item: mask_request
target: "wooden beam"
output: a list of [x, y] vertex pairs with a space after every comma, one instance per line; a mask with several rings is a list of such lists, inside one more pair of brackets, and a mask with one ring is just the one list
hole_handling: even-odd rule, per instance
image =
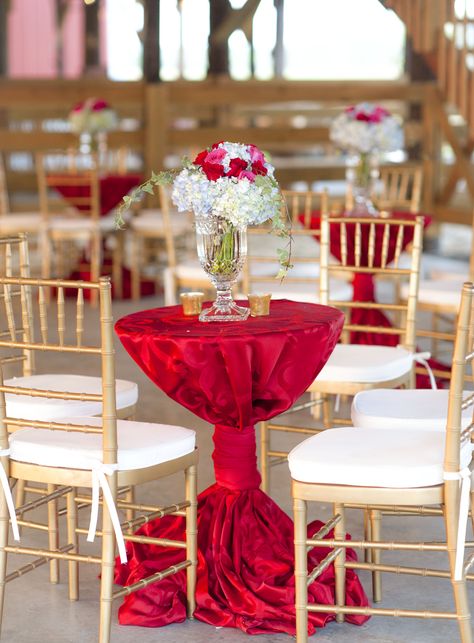
[[84, 72], [87, 73], [96, 73], [100, 68], [100, 61], [99, 10], [100, 0], [96, 0], [91, 4], [85, 4], [85, 49]]
[[[246, 33], [247, 37], [251, 30], [251, 24], [256, 11], [258, 9], [261, 0], [247, 0], [245, 4], [240, 9], [232, 9], [225, 14], [215, 29], [211, 31], [211, 39], [217, 44], [226, 44], [231, 34], [237, 29], [241, 29]], [[216, 0], [210, 0], [211, 12], [213, 3], [216, 3]]]
[[144, 0], [144, 18], [143, 41], [143, 72], [144, 80], [151, 84], [160, 81], [160, 42], [159, 38], [160, 30], [160, 0]]
[[227, 39], [216, 38], [215, 35], [226, 22], [228, 17], [233, 10], [228, 0], [210, 0], [209, 7], [210, 11], [209, 15], [210, 19], [209, 52], [208, 54], [209, 58], [208, 75], [229, 75], [229, 65], [228, 46]]
[[7, 23], [8, 13], [10, 6], [10, 0], [0, 1], [0, 76], [6, 76], [8, 72], [8, 62], [7, 58], [8, 44], [8, 36]]

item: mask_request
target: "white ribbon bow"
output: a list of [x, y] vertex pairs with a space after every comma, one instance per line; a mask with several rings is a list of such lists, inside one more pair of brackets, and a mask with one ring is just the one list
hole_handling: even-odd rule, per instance
[[[8, 509], [10, 517], [13, 536], [16, 541], [20, 540], [19, 530], [17, 520], [15, 507], [9, 482], [3, 465], [0, 465], [0, 479]], [[10, 448], [6, 449], [0, 450], [0, 457], [6, 456], [10, 456]]]
[[114, 464], [105, 464], [101, 462], [97, 462], [92, 469], [92, 500], [90, 521], [87, 542], [93, 542], [95, 538], [95, 533], [97, 528], [99, 505], [99, 495], [100, 487], [102, 488], [104, 501], [107, 505], [112, 522], [116, 538], [121, 563], [127, 563], [127, 557], [125, 544], [118, 514], [106, 476], [111, 475], [117, 470], [118, 465]]
[[462, 580], [465, 546], [467, 524], [469, 511], [469, 507], [471, 483], [471, 472], [469, 468], [465, 468], [457, 472], [444, 472], [444, 480], [459, 480], [461, 487], [461, 495], [460, 500], [458, 524], [456, 548], [455, 571], [454, 580]]
[[425, 352], [413, 353], [413, 360], [417, 363], [425, 367], [427, 371], [430, 382], [431, 388], [433, 390], [437, 390], [437, 386], [435, 378], [432, 369], [427, 360], [431, 357], [431, 353], [427, 351]]

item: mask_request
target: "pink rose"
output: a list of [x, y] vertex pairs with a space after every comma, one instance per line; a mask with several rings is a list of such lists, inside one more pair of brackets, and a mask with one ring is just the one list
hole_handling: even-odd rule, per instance
[[222, 160], [226, 157], [227, 153], [223, 148], [216, 148], [211, 150], [208, 154], [205, 159], [206, 163], [216, 164], [220, 164]]
[[263, 152], [257, 147], [255, 145], [251, 144], [247, 146], [250, 154], [251, 163], [258, 162], [259, 162], [263, 164], [265, 160]]
[[246, 170], [242, 170], [239, 175], [238, 178], [241, 179], [248, 179], [251, 183], [255, 182], [255, 175], [253, 172]]

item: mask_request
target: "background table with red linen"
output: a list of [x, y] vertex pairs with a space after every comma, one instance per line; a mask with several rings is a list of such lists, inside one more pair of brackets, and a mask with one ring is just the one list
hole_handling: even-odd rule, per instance
[[[132, 188], [137, 187], [142, 181], [141, 175], [137, 174], [109, 174], [99, 177], [100, 203], [100, 214], [103, 216], [107, 214], [121, 202], [124, 196], [128, 194]], [[85, 206], [77, 205], [75, 201], [78, 197], [82, 197], [86, 198], [90, 197], [90, 186], [86, 185], [62, 185], [60, 180], [56, 186], [54, 183], [54, 175], [49, 178], [50, 185], [67, 200], [70, 199], [75, 207], [79, 210], [87, 210], [90, 206]], [[62, 179], [66, 175], [58, 175], [58, 179]], [[67, 175], [69, 179], [72, 175]]]
[[[146, 374], [170, 397], [203, 419], [215, 425], [213, 458], [216, 483], [199, 495], [198, 524], [198, 573], [196, 618], [216, 626], [235, 627], [252, 634], [275, 632], [295, 633], [293, 522], [259, 487], [261, 481], [257, 466], [254, 423], [272, 418], [288, 409], [320, 372], [337, 343], [343, 324], [343, 314], [332, 307], [286, 301], [272, 302], [271, 315], [236, 323], [202, 323], [195, 318], [183, 316], [181, 306], [154, 309], [126, 316], [117, 322], [116, 331], [125, 348]], [[181, 573], [128, 596], [118, 612], [121, 624], [157, 626], [185, 619], [185, 574]], [[130, 584], [184, 558], [183, 552], [141, 544], [127, 543], [129, 562], [123, 566], [117, 563], [116, 582]], [[183, 537], [183, 518], [165, 517], [141, 528], [140, 533], [174, 539]], [[309, 601], [334, 604], [334, 573], [331, 565], [309, 588]], [[355, 573], [347, 569], [347, 600], [349, 605], [367, 605], [367, 599]], [[335, 615], [309, 614], [311, 631], [322, 626]], [[330, 551], [318, 549], [309, 554], [310, 569]], [[360, 624], [367, 618], [348, 615], [347, 620]], [[308, 527], [312, 535], [322, 524], [318, 520]]]
[[[99, 177], [100, 209], [100, 215], [104, 216], [110, 213], [134, 187], [140, 185], [143, 179], [140, 174], [109, 174]], [[88, 210], [90, 206], [77, 204], [75, 200], [79, 197], [90, 198], [90, 185], [62, 185], [61, 180], [65, 175], [58, 175], [58, 184], [54, 185], [54, 176], [49, 177], [50, 184], [66, 200], [70, 199], [75, 208], [80, 211]], [[73, 271], [69, 278], [75, 280], [91, 280], [90, 264], [83, 258], [78, 269]], [[131, 296], [131, 278], [130, 271], [126, 266], [122, 266], [122, 298], [128, 300]], [[142, 296], [152, 295], [155, 291], [155, 282], [148, 280], [141, 280], [140, 291]], [[110, 259], [105, 259], [104, 270], [108, 275], [112, 267]], [[113, 287], [113, 295], [117, 294]], [[71, 291], [71, 297], [75, 295]], [[67, 175], [69, 179], [71, 175]]]

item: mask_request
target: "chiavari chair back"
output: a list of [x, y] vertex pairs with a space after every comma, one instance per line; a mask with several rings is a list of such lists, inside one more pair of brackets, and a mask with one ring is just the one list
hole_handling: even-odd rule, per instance
[[[107, 216], [101, 217], [100, 183], [98, 158], [96, 154], [81, 154], [74, 150], [69, 150], [65, 153], [61, 151], [37, 154], [37, 175], [41, 210], [44, 220], [49, 242], [43, 254], [42, 276], [49, 279], [52, 275], [53, 254], [56, 275], [61, 278], [67, 277], [80, 261], [85, 245], [90, 245], [90, 276], [93, 281], [97, 281], [102, 270], [103, 238], [116, 232], [113, 217]], [[113, 254], [113, 270], [114, 284], [120, 294], [122, 287], [119, 247]], [[92, 306], [97, 304], [97, 290], [90, 293]], [[63, 197], [58, 199], [58, 193]]]
[[414, 214], [419, 213], [421, 204], [423, 171], [422, 167], [418, 165], [394, 165], [394, 166], [381, 166], [379, 179], [381, 187], [381, 191], [374, 195], [374, 200], [379, 210], [395, 210], [399, 209], [408, 211]]
[[0, 216], [6, 215], [10, 210], [9, 199], [7, 187], [6, 176], [6, 170], [3, 156], [0, 152]]
[[[281, 220], [289, 222], [291, 229], [291, 240], [278, 236], [278, 232], [272, 233], [271, 221], [261, 226], [252, 226], [247, 229], [248, 240], [247, 259], [243, 271], [242, 289], [246, 293], [259, 292], [267, 290], [272, 293], [273, 298], [286, 298], [301, 301], [318, 302], [319, 250], [319, 217], [323, 214], [328, 213], [330, 205], [328, 193], [324, 191], [319, 192], [311, 191], [282, 190], [283, 201], [281, 215]], [[283, 281], [276, 279], [278, 271], [278, 254], [282, 251], [288, 253], [292, 267], [285, 276]], [[342, 283], [342, 295], [350, 299], [351, 292], [348, 283]]]
[[[474, 562], [474, 554], [465, 562], [465, 540], [471, 482], [472, 434], [474, 427], [472, 381], [474, 322], [474, 283], [464, 283], [457, 326], [446, 426], [446, 431], [419, 430], [410, 426], [408, 420], [404, 429], [380, 429], [352, 427], [338, 428], [314, 436], [302, 442], [289, 455], [295, 523], [295, 590], [297, 643], [305, 643], [308, 639], [308, 612], [335, 612], [337, 622], [342, 622], [347, 614], [375, 615], [457, 620], [461, 643], [473, 643], [466, 580], [474, 580], [474, 575], [468, 573]], [[451, 579], [455, 610], [400, 609], [347, 606], [345, 598], [346, 573], [349, 569], [432, 577]], [[399, 520], [419, 512], [421, 506], [428, 515], [440, 515], [444, 518], [446, 542], [386, 542], [374, 537], [356, 541], [346, 541], [345, 524], [345, 510], [346, 506], [388, 511], [400, 515]], [[421, 552], [446, 552], [450, 571], [381, 563], [379, 555], [375, 559], [373, 553], [386, 550]], [[333, 561], [335, 572], [335, 605], [319, 605], [308, 602], [308, 587]], [[307, 538], [307, 501], [334, 503], [335, 516], [316, 534]], [[310, 547], [332, 548], [330, 552], [308, 575], [307, 552]], [[373, 552], [371, 562], [359, 562], [345, 558], [348, 545]], [[471, 421], [466, 425], [462, 417], [466, 409], [471, 409]], [[334, 538], [326, 538], [327, 531], [334, 528]]]
[[[193, 616], [197, 557], [196, 524], [196, 473], [197, 455], [194, 432], [189, 429], [117, 419], [117, 413], [111, 285], [109, 278], [101, 278], [99, 282], [82, 282], [1, 276], [0, 287], [20, 293], [20, 300], [26, 300], [26, 291], [32, 291], [34, 314], [48, 319], [48, 325], [40, 324], [40, 341], [18, 334], [14, 338], [1, 336], [0, 348], [37, 353], [69, 355], [74, 363], [84, 359], [94, 360], [102, 375], [100, 392], [78, 393], [66, 389], [67, 385], [50, 390], [41, 386], [21, 387], [3, 378], [3, 364], [0, 360], [0, 454], [2, 471], [15, 482], [25, 480], [53, 485], [54, 491], [15, 510], [8, 483], [3, 482], [0, 507], [0, 603], [3, 607], [6, 580], [20, 577], [38, 566], [37, 560], [68, 560], [70, 600], [78, 599], [78, 563], [93, 563], [100, 566], [101, 577], [99, 642], [109, 643], [112, 600], [183, 570], [187, 573], [188, 616]], [[186, 560], [122, 590], [113, 592], [115, 550], [117, 545], [121, 561], [126, 562], [125, 540], [133, 537], [123, 533], [122, 529], [134, 529], [149, 519], [143, 515], [121, 524], [117, 509], [143, 509], [137, 504], [117, 500], [118, 485], [129, 486], [151, 481], [179, 471], [185, 472], [186, 499], [166, 508], [146, 507], [151, 516], [174, 514], [186, 515], [187, 529], [186, 540], [175, 545], [186, 549]], [[54, 504], [60, 496], [67, 500], [67, 543], [44, 547], [8, 546], [8, 527], [10, 518], [15, 539], [19, 537], [16, 516], [45, 505]], [[73, 404], [78, 401], [101, 404], [100, 417], [63, 417], [49, 420], [11, 416], [6, 404], [6, 396], [54, 399]], [[92, 508], [87, 540], [93, 540], [96, 534], [100, 489], [103, 494], [102, 555], [79, 554], [76, 487], [92, 488], [92, 497], [87, 502]], [[96, 313], [96, 327], [100, 328], [100, 339], [94, 342], [87, 339], [84, 327], [84, 302], [86, 290], [98, 291], [100, 308]], [[35, 561], [6, 576], [6, 559], [9, 554], [32, 556]], [[75, 292], [75, 306], [65, 306], [64, 290]], [[55, 295], [54, 305], [49, 304], [47, 311], [44, 291], [51, 287]], [[34, 526], [30, 521], [22, 519], [19, 523], [25, 528]], [[157, 546], [165, 543], [159, 539], [152, 539]], [[53, 322], [52, 307], [56, 314]]]
[[[261, 456], [262, 488], [268, 492], [270, 485], [270, 468], [286, 461], [287, 453], [272, 447], [271, 436], [274, 431], [295, 434], [310, 434], [319, 432], [337, 423], [346, 424], [346, 420], [333, 417], [334, 399], [340, 395], [354, 396], [358, 391], [379, 388], [397, 388], [401, 386], [413, 387], [414, 381], [416, 310], [422, 243], [423, 218], [346, 217], [322, 214], [320, 227], [319, 303], [340, 308], [346, 314], [342, 343], [338, 344], [323, 369], [307, 390], [313, 401], [294, 406], [288, 413], [305, 408], [316, 401], [322, 405], [324, 426], [283, 423], [279, 421], [261, 423]], [[373, 279], [378, 275], [408, 279], [409, 295], [406, 302], [385, 303], [367, 300], [362, 294], [364, 290], [374, 288]], [[336, 280], [332, 277], [342, 274], [353, 280], [354, 294], [352, 298], [341, 298]], [[400, 256], [408, 238], [411, 243], [409, 267], [400, 264]], [[376, 336], [376, 343], [357, 343], [360, 334]], [[381, 312], [393, 314], [393, 324], [385, 322]], [[337, 256], [339, 262], [333, 262], [330, 255]]]

